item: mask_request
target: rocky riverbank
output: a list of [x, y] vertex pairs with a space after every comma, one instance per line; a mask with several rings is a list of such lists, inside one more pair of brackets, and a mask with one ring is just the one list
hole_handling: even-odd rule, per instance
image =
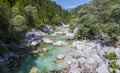
[[[63, 73], [109, 73], [111, 72], [120, 73], [120, 49], [118, 48], [111, 47], [103, 45], [105, 44], [100, 40], [91, 40], [93, 41], [87, 40], [76, 40], [75, 38], [75, 34], [77, 31], [77, 27], [73, 32], [73, 33], [69, 31], [69, 27], [68, 25], [64, 25], [60, 27], [56, 27], [55, 29], [49, 28], [50, 32], [49, 32], [46, 27], [45, 33], [42, 29], [42, 31], [34, 29], [26, 33], [26, 37], [23, 40], [19, 46], [23, 51], [27, 46], [29, 50], [30, 47], [35, 47], [28, 53], [27, 54], [27, 58], [26, 56], [26, 52], [24, 56], [26, 59], [25, 60], [25, 64], [20, 66], [19, 67], [19, 68], [28, 70], [26, 71], [25, 72], [29, 72], [42, 73], [42, 72], [47, 73], [45, 72], [56, 73], [58, 72]], [[15, 60], [13, 61], [14, 57], [16, 60], [20, 58], [20, 55], [16, 53], [11, 53], [13, 52], [6, 54], [4, 58], [5, 58], [6, 65], [9, 61], [9, 63], [13, 63]], [[33, 60], [35, 56], [38, 59]], [[19, 71], [24, 73], [24, 72], [24, 70], [21, 70]], [[0, 59], [0, 62], [2, 62], [2, 59]], [[48, 71], [44, 71], [42, 70], [47, 70], [48, 68]], [[10, 56], [10, 59], [6, 60], [8, 59]], [[14, 64], [10, 64], [13, 65], [15, 65]], [[31, 56], [32, 53], [32, 58]], [[16, 61], [15, 63], [16, 66]], [[6, 59], [6, 55], [7, 57]], [[47, 33], [48, 32], [50, 33]], [[28, 64], [29, 63], [31, 64]]]

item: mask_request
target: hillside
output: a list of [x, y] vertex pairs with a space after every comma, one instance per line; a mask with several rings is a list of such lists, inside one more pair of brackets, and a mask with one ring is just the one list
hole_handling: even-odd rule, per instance
[[[52, 0], [0, 0], [0, 18], [1, 16], [0, 21], [0, 33], [1, 37], [0, 40], [2, 40], [6, 42], [10, 42], [10, 39], [13, 39], [16, 41], [19, 41], [16, 39], [16, 35], [20, 35], [18, 34], [17, 34], [35, 27], [35, 28], [47, 25], [51, 25], [53, 26], [62, 21], [66, 23], [68, 22], [68, 19], [66, 18], [69, 14], [68, 12], [61, 8], [62, 7], [56, 4], [57, 3], [50, 1]], [[9, 41], [4, 39], [9, 38]], [[14, 35], [13, 33], [14, 31]], [[11, 37], [12, 35], [12, 38]]]
[[111, 45], [116, 46], [116, 42], [119, 40], [120, 32], [120, 20], [119, 22], [120, 14], [120, 5], [118, 1], [119, 0], [94, 0], [90, 2], [90, 3], [82, 5], [73, 10], [73, 13], [72, 14], [76, 17], [70, 22], [71, 28], [71, 29], [75, 29], [73, 28], [78, 27], [79, 32], [78, 30], [76, 37], [79, 39], [89, 39], [93, 40], [96, 39], [100, 39], [104, 40], [110, 44], [108, 45]]

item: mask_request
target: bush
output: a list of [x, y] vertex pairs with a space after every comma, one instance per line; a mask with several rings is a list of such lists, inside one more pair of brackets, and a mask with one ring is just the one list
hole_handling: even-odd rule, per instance
[[117, 58], [116, 54], [115, 53], [116, 52], [111, 53], [107, 54], [109, 53], [105, 53], [107, 58], [110, 60], [116, 60]]
[[0, 63], [0, 73], [10, 73], [9, 70], [5, 65], [6, 64]]
[[25, 25], [25, 18], [23, 16], [19, 15], [15, 16], [12, 20], [12, 24], [14, 28], [13, 29], [17, 31], [22, 31], [24, 29]]
[[120, 68], [119, 65], [116, 64], [116, 61], [113, 62], [109, 65], [114, 69], [119, 69]]
[[20, 12], [18, 8], [17, 7], [13, 7], [11, 11], [12, 15], [11, 13], [12, 18], [13, 18], [18, 15], [20, 15]]

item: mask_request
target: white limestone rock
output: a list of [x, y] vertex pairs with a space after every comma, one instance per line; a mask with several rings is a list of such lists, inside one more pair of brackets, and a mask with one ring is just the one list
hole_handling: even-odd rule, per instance
[[35, 41], [33, 41], [33, 43], [32, 41], [30, 45], [33, 46], [37, 46], [39, 43]]
[[57, 55], [56, 59], [58, 60], [62, 60], [66, 57], [62, 54], [58, 54], [60, 55]]
[[107, 66], [103, 63], [97, 68], [96, 69], [97, 73], [109, 73]]
[[54, 41], [51, 40], [47, 38], [43, 38], [43, 43], [49, 44], [53, 44]]
[[58, 41], [52, 44], [55, 46], [67, 46], [67, 43], [62, 41]]
[[71, 40], [75, 39], [75, 34], [73, 33], [67, 33], [66, 36], [69, 40]]

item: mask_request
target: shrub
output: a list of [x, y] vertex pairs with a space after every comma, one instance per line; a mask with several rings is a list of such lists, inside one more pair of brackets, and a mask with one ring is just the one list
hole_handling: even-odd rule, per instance
[[111, 53], [108, 53], [110, 54], [106, 53], [106, 57], [110, 60], [116, 60], [117, 58], [115, 52]]
[[109, 65], [114, 69], [119, 69], [120, 68], [119, 65], [116, 64], [116, 61], [113, 62]]

